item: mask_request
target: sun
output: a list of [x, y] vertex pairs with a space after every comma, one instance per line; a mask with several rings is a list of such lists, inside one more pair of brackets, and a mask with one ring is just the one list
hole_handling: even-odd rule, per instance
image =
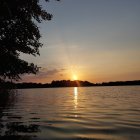
[[78, 79], [77, 75], [73, 75], [73, 80], [78, 80]]

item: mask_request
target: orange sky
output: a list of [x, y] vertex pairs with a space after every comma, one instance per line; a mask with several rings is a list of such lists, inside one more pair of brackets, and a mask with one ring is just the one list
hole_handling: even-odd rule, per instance
[[42, 67], [37, 75], [27, 75], [23, 76], [23, 81], [30, 82], [43, 82], [41, 83], [50, 82], [53, 80], [69, 80], [67, 79], [73, 80], [73, 75], [76, 75], [79, 80], [87, 80], [93, 82], [113, 81], [128, 80], [136, 80], [140, 79], [140, 12], [140, 1], [135, 0], [130, 1], [124, 0], [110, 0], [106, 1], [90, 0], [85, 1], [85, 0], [72, 0], [68, 1], [63, 1], [59, 3], [55, 2], [50, 2], [46, 7], [43, 2], [43, 8], [48, 9], [54, 16], [52, 21], [46, 22], [39, 24], [42, 36], [41, 41], [43, 43], [43, 47], [40, 50], [40, 56], [35, 58], [31, 56], [23, 55], [22, 54], [22, 58], [36, 64], [40, 67]]

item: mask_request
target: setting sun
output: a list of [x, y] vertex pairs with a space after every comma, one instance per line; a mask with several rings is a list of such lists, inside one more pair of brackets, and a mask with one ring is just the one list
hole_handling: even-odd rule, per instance
[[73, 75], [73, 80], [78, 80], [78, 79], [77, 75]]

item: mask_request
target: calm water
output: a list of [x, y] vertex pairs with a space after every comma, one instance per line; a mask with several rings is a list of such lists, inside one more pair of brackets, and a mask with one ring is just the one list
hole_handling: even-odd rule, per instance
[[38, 140], [75, 140], [136, 140], [140, 140], [140, 86], [125, 86], [123, 87], [103, 87], [69, 88], [62, 88], [30, 89], [26, 89], [18, 90], [16, 95], [12, 101], [12, 102], [0, 108], [0, 131], [1, 139], [5, 137], [14, 137], [15, 139]]

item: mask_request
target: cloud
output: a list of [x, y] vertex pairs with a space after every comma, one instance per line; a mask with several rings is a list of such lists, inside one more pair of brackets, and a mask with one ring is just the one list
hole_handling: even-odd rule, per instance
[[47, 78], [48, 79], [50, 79], [51, 77], [52, 80], [56, 78], [55, 77], [63, 76], [63, 74], [65, 70], [66, 69], [60, 68], [49, 69], [45, 68], [41, 68], [39, 72], [35, 75], [34, 74], [26, 75], [22, 76], [23, 81], [26, 82], [36, 82], [41, 81]]
[[39, 78], [41, 76], [52, 76], [60, 72], [60, 70], [58, 69], [53, 69], [49, 70], [42, 71], [38, 74]]

